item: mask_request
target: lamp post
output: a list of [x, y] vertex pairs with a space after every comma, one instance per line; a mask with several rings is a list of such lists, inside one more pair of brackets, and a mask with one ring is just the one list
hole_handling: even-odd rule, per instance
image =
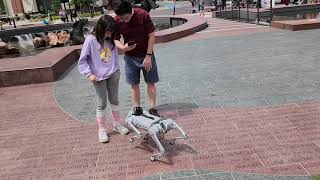
[[260, 12], [259, 11], [261, 3], [261, 0], [258, 0], [257, 3], [257, 21], [258, 25], [260, 21]]
[[249, 0], [246, 0], [247, 10], [247, 22], [249, 22], [249, 2], [250, 4]]
[[238, 21], [240, 22], [241, 21], [241, 17], [239, 16], [241, 16], [240, 9], [240, 1], [242, 0], [237, 0], [238, 12]]
[[14, 28], [16, 28], [15, 17], [12, 17], [12, 21], [13, 21]]
[[72, 10], [70, 4], [70, 2], [68, 2], [69, 7], [70, 15], [71, 22], [73, 22], [73, 18], [72, 15], [73, 17]]
[[173, 15], [177, 14], [176, 13], [176, 1], [174, 0], [173, 9]]
[[271, 25], [273, 16], [273, 12], [271, 11], [273, 11], [272, 7], [273, 9], [272, 5], [273, 1], [271, 0], [270, 1], [270, 27]]

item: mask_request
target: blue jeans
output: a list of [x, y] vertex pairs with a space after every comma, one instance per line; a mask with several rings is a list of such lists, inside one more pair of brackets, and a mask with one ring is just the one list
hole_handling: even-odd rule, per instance
[[148, 72], [145, 70], [143, 62], [144, 61], [144, 57], [140, 58], [141, 57], [134, 57], [126, 55], [124, 57], [125, 62], [125, 66], [126, 82], [130, 85], [136, 85], [140, 83], [140, 74], [142, 70], [144, 77], [146, 83], [151, 84], [157, 83], [159, 80], [156, 61], [154, 55], [152, 55], [151, 59], [152, 63], [152, 67], [150, 71]]

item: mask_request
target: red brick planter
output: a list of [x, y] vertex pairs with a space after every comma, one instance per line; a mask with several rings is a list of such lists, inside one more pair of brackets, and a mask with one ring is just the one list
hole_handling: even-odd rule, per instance
[[320, 20], [316, 19], [304, 19], [302, 20], [298, 20], [280, 21], [273, 21], [272, 23], [272, 27], [278, 28], [281, 29], [285, 29], [293, 31], [305, 30], [312, 29], [320, 29]]
[[[158, 31], [156, 34], [156, 42], [159, 43], [163, 43], [182, 38], [188, 36], [204, 29], [207, 28], [208, 25], [206, 20], [202, 18], [200, 18], [196, 16], [185, 17], [175, 16], [169, 16], [170, 17], [177, 18], [186, 19], [187, 21], [186, 23], [181, 25], [174, 28], [166, 29], [167, 30]], [[168, 17], [168, 16], [162, 16], [164, 17]], [[159, 17], [163, 17], [161, 16], [156, 16]]]

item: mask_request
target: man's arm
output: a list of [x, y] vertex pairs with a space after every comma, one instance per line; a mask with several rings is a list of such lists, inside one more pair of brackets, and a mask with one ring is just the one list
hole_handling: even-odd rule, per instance
[[151, 57], [152, 59], [153, 50], [155, 42], [155, 32], [151, 32], [153, 33], [148, 34], [149, 38], [148, 43], [148, 47], [146, 56], [143, 63], [145, 67], [145, 68], [147, 71], [148, 73], [152, 68], [152, 64]]
[[147, 54], [152, 54], [153, 52], [153, 50], [155, 42], [155, 32], [153, 32], [147, 35], [149, 36], [148, 45]]
[[120, 55], [125, 53], [126, 51], [130, 51], [134, 49], [136, 46], [136, 44], [135, 44], [131, 46], [128, 45], [128, 43], [124, 45], [122, 43], [120, 40], [114, 40], [114, 42], [117, 49], [118, 47], [118, 54], [120, 54]]

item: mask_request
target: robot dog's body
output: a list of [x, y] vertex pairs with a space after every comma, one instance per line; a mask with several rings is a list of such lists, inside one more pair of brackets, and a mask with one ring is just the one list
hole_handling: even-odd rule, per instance
[[[130, 143], [134, 142], [134, 138], [138, 139], [142, 138], [142, 137], [147, 140], [148, 136], [152, 138], [157, 145], [160, 152], [161, 153], [156, 153], [151, 156], [151, 161], [153, 161], [165, 155], [165, 150], [162, 145], [159, 139], [164, 136], [165, 133], [171, 129], [176, 129], [180, 132], [181, 136], [182, 137], [177, 137], [173, 139], [170, 143], [170, 145], [174, 143], [176, 139], [187, 139], [187, 135], [186, 134], [182, 129], [182, 128], [177, 125], [174, 120], [170, 119], [165, 119], [155, 116], [152, 115], [146, 111], [143, 111], [141, 107], [138, 107], [133, 110], [129, 111], [128, 115], [126, 119], [126, 124], [131, 130], [137, 134], [137, 135], [132, 136], [129, 140]], [[142, 129], [146, 131], [146, 134], [141, 133], [138, 129]]]

